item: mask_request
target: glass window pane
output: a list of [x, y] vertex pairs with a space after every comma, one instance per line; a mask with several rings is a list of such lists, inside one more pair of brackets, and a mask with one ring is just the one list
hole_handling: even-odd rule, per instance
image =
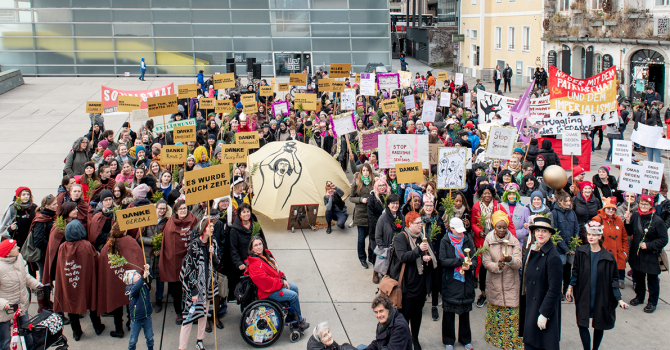
[[39, 37], [35, 39], [36, 45], [36, 50], [73, 50], [73, 40], [70, 38], [39, 38]]
[[151, 10], [112, 10], [113, 18], [113, 22], [151, 22]]
[[343, 24], [311, 24], [312, 37], [349, 37], [349, 25]]
[[205, 63], [198, 63], [198, 61], [197, 60], [196, 67], [196, 71], [198, 71], [203, 70], [205, 76], [209, 76], [215, 74], [216, 72], [223, 73], [227, 73], [227, 67], [224, 65], [209, 65]]
[[[231, 53], [223, 52], [195, 52], [196, 65], [204, 64], [205, 65], [224, 65], [225, 66], [227, 57], [232, 57]], [[222, 73], [226, 73], [228, 71], [224, 68], [218, 72]]]
[[[0, 40], [0, 49], [5, 50], [34, 50], [33, 43], [33, 37], [2, 37]], [[2, 68], [4, 69], [4, 65]]]
[[193, 36], [215, 37], [221, 37], [232, 36], [232, 32], [231, 25], [226, 24], [222, 25], [193, 25]]
[[233, 39], [235, 51], [240, 51], [257, 50], [260, 48], [264, 48], [269, 51], [271, 51], [271, 38], [241, 38], [239, 39]]
[[[312, 10], [313, 9], [347, 9], [348, 7], [347, 0], [310, 0]], [[359, 0], [355, 0], [351, 2], [358, 1]]]
[[192, 39], [188, 38], [189, 39], [181, 38], [156, 38], [154, 39], [156, 51], [193, 51], [192, 44]]
[[310, 19], [310, 15], [309, 11], [283, 11], [283, 17], [282, 21], [285, 23], [309, 23]]
[[232, 39], [228, 38], [216, 38], [208, 39], [194, 38], [195, 51], [209, 51], [213, 50], [222, 51], [232, 51]]
[[352, 43], [352, 51], [388, 51], [391, 46], [390, 39], [382, 39], [376, 38], [372, 39], [351, 39]]
[[74, 24], [74, 29], [75, 35], [80, 36], [113, 36], [112, 28], [112, 24]]
[[78, 75], [115, 75], [115, 70], [113, 65], [111, 66], [79, 66], [75, 67]]
[[229, 8], [228, 0], [191, 0], [191, 7], [194, 8], [208, 9], [217, 8]]
[[346, 63], [351, 62], [351, 53], [314, 53], [313, 58], [314, 62], [318, 63], [319, 65], [324, 63], [329, 66], [331, 63]]
[[156, 52], [156, 59], [158, 65], [188, 65], [193, 66], [194, 62], [193, 52]]
[[3, 64], [2, 68], [6, 70], [6, 64], [35, 64], [34, 52], [0, 52], [0, 60]]
[[[116, 73], [115, 74], [123, 76], [125, 72], [127, 72], [131, 73], [131, 76], [139, 76], [140, 72], [139, 71], [139, 60], [136, 65], [133, 61], [132, 66], [116, 66], [115, 69]], [[148, 75], [155, 74], [155, 66], [151, 65], [153, 66], [147, 66], [147, 69], [146, 74]]]
[[72, 24], [53, 24], [35, 23], [35, 36], [72, 36]]
[[72, 52], [36, 52], [37, 64], [74, 64], [74, 60], [73, 56], [74, 56]]
[[148, 50], [153, 51], [153, 39], [135, 38], [115, 38], [115, 49], [121, 51], [143, 51]]
[[349, 4], [351, 9], [389, 9], [389, 1], [369, 0], [356, 0], [354, 1], [350, 1]]
[[268, 0], [230, 0], [231, 4], [231, 8], [236, 9], [236, 8], [243, 9], [268, 9], [269, 4]]
[[0, 24], [0, 37], [13, 36], [33, 36], [32, 24]]
[[349, 14], [351, 23], [390, 23], [390, 16], [388, 11], [363, 11], [360, 10], [356, 11], [350, 11]]
[[238, 11], [232, 11], [231, 14], [232, 23], [270, 23], [269, 16], [269, 11], [259, 11], [242, 10]]
[[111, 22], [111, 14], [109, 10], [72, 10], [73, 14], [73, 22]]
[[334, 39], [330, 38], [328, 39], [312, 39], [312, 46], [314, 51], [351, 51], [350, 39], [346, 38], [347, 39]]
[[388, 52], [384, 53], [357, 53], [356, 52], [352, 53], [352, 64], [365, 65], [372, 62], [385, 64], [390, 66], [390, 55]]
[[160, 0], [158, 1], [153, 1], [151, 5], [155, 8], [190, 8], [190, 0]]
[[311, 23], [349, 23], [349, 16], [348, 11], [311, 11]]
[[[35, 8], [69, 8], [70, 6], [70, 0], [32, 0], [32, 7]], [[95, 2], [92, 0], [90, 0], [90, 2]], [[107, 0], [108, 3], [109, 0]]]
[[[110, 0], [72, 0], [72, 7], [75, 8], [110, 8], [111, 4]], [[39, 0], [44, 1], [51, 2], [51, 0]], [[47, 7], [52, 7], [50, 6], [44, 6]], [[32, 1], [35, 2], [35, 0]], [[69, 6], [64, 7], [70, 7]]]
[[151, 24], [136, 23], [128, 24], [114, 24], [114, 36], [127, 36], [136, 37], [141, 36], [148, 37], [152, 36], [152, 31]]
[[114, 52], [76, 52], [76, 60], [77, 64], [107, 64], [114, 65]]
[[191, 37], [191, 25], [183, 24], [153, 24], [154, 32], [154, 37]]
[[273, 40], [273, 51], [311, 51], [311, 43], [309, 38], [300, 39], [290, 38], [278, 38]]
[[286, 8], [307, 9], [308, 7], [308, 0], [270, 0], [270, 8]]
[[186, 75], [191, 76], [195, 75], [195, 68], [191, 63], [191, 66], [155, 66], [156, 74], [165, 75]]
[[276, 25], [272, 25], [272, 33], [273, 37], [308, 37], [309, 35], [310, 28], [308, 24], [278, 24]]
[[35, 10], [34, 21], [37, 22], [72, 22], [72, 14], [71, 10], [67, 9], [50, 9], [48, 10]]
[[153, 22], [184, 22], [191, 23], [190, 11], [180, 10], [153, 10]]
[[257, 24], [249, 25], [238, 24], [233, 26], [233, 35], [239, 37], [267, 37], [271, 36], [271, 30], [270, 25], [259, 25]]
[[115, 8], [150, 8], [150, 0], [112, 0], [112, 7]]
[[243, 66], [246, 70], [246, 58], [256, 58], [256, 63], [260, 63], [266, 65], [272, 65], [272, 53], [244, 52], [236, 52], [234, 55], [236, 63], [244, 63], [238, 66]]
[[74, 66], [38, 66], [37, 69], [37, 74], [49, 74], [70, 75], [74, 75]]
[[352, 24], [351, 29], [352, 37], [390, 37], [390, 29], [389, 25], [383, 24], [385, 25], [372, 25], [356, 24]]
[[99, 51], [108, 51], [106, 50], [112, 51], [114, 50], [113, 43], [113, 39], [109, 38], [75, 38], [76, 50]]
[[154, 54], [153, 52], [116, 52], [116, 59], [117, 65], [122, 64], [128, 64], [137, 65], [136, 69], [139, 70], [139, 63], [143, 57], [147, 65], [155, 65]]
[[33, 22], [32, 17], [32, 11], [26, 10], [19, 10], [18, 13], [18, 21], [20, 22], [24, 22], [28, 23]]
[[230, 23], [230, 11], [226, 10], [191, 10], [192, 21], [198, 23]]

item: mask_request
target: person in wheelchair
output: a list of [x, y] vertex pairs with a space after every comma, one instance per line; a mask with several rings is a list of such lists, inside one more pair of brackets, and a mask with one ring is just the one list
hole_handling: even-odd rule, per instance
[[299, 323], [301, 331], [308, 329], [310, 324], [302, 317], [299, 300], [299, 291], [297, 285], [287, 282], [285, 275], [278, 268], [275, 260], [271, 253], [265, 246], [264, 242], [260, 236], [255, 236], [251, 238], [248, 251], [249, 255], [246, 261], [247, 267], [245, 274], [249, 276], [256, 287], [257, 287], [259, 299], [270, 299], [280, 303], [284, 302], [288, 302], [290, 307], [294, 309], [296, 314], [295, 316]]

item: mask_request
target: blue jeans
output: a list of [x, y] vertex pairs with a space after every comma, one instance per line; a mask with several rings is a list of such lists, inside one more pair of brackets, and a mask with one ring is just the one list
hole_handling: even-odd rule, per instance
[[146, 340], [146, 344], [148, 348], [153, 348], [154, 344], [154, 335], [152, 327], [152, 320], [150, 316], [140, 320], [132, 320], [130, 326], [130, 339], [128, 349], [131, 350], [135, 350], [139, 335], [140, 330], [144, 329], [144, 333]]
[[358, 230], [358, 237], [357, 248], [359, 260], [362, 262], [366, 261], [367, 258], [365, 246], [366, 239], [368, 235], [368, 227], [362, 226], [357, 226]]
[[301, 313], [299, 299], [299, 291], [297, 285], [288, 282], [290, 289], [283, 288], [274, 292], [270, 294], [267, 298], [275, 301], [280, 302], [288, 301], [290, 306], [294, 308], [301, 318]]
[[661, 149], [652, 148], [650, 147], [646, 147], [646, 150], [648, 154], [648, 160], [654, 162], [661, 163]]
[[612, 160], [611, 158], [613, 146], [613, 139], [608, 137], [608, 142], [609, 140], [610, 147], [607, 154], [606, 159], [607, 160], [611, 161]]
[[141, 71], [141, 76], [140, 74], [139, 80], [143, 80], [145, 75], [145, 72], [147, 71]]
[[[0, 323], [0, 350], [9, 350], [10, 348], [11, 334], [12, 320]], [[33, 350], [33, 342], [32, 335], [28, 334], [25, 337], [25, 339], [27, 350]], [[18, 320], [19, 324], [26, 324], [30, 321], [28, 315], [24, 314], [25, 315], [20, 316]], [[4, 310], [0, 312], [4, 312]]]
[[163, 300], [164, 290], [164, 282], [161, 281], [160, 278], [157, 278], [153, 280], [157, 281], [156, 282], [156, 293], [155, 295], [157, 300]]

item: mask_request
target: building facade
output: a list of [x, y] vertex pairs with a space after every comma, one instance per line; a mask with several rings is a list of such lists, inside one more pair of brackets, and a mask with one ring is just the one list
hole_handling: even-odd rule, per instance
[[227, 73], [226, 59], [235, 59], [237, 74], [247, 74], [246, 58], [256, 58], [256, 63], [261, 63], [263, 76], [281, 76], [307, 68], [311, 72], [318, 67], [328, 68], [331, 63], [352, 63], [352, 71], [362, 72], [368, 63], [381, 63], [391, 70], [389, 1], [383, 0], [14, 0], [0, 2], [0, 63], [4, 69], [18, 68], [24, 75], [117, 76], [127, 73], [139, 75], [139, 62], [144, 57], [148, 67], [147, 74], [165, 76], [191, 76], [204, 69], [205, 74]]

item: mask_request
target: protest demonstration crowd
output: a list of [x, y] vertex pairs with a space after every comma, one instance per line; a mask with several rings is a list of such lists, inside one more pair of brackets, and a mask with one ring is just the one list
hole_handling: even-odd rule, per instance
[[[598, 349], [606, 331], [614, 328], [617, 308], [641, 305], [645, 313], [654, 313], [659, 299], [661, 270], [667, 270], [666, 246], [670, 224], [670, 202], [659, 151], [665, 149], [661, 99], [651, 88], [641, 101], [628, 100], [616, 80], [615, 68], [581, 81], [549, 66], [519, 99], [466, 84], [461, 73], [414, 75], [408, 71], [352, 74], [348, 64], [332, 65], [329, 72], [292, 74], [288, 85], [264, 78], [245, 85], [235, 73], [205, 76], [201, 70], [196, 84], [136, 92], [103, 88], [101, 101], [90, 105], [90, 131], [75, 141], [65, 159], [62, 182], [45, 198], [34, 198], [30, 188], [18, 187], [0, 222], [0, 306], [9, 311], [0, 315], [0, 348], [7, 349], [16, 342], [17, 329], [28, 320], [29, 289], [35, 291], [40, 313], [52, 311], [78, 342], [83, 336], [81, 320], [89, 318], [98, 337], [105, 331], [104, 316], [114, 319], [110, 337], [123, 338], [129, 331], [129, 349], [135, 349], [143, 333], [149, 350], [159, 346], [151, 314], [165, 311], [168, 294], [173, 296], [180, 343], [165, 347], [187, 349], [193, 327], [197, 324], [196, 349], [205, 349], [205, 334], [224, 328], [223, 317], [235, 301], [243, 306], [247, 342], [265, 346], [276, 340], [277, 327], [285, 323], [297, 339], [308, 331], [307, 349], [421, 349], [422, 312], [428, 300], [432, 321], [441, 320], [442, 344], [449, 350], [457, 343], [473, 350], [470, 314], [474, 307], [486, 309], [485, 341], [500, 349], [560, 349], [562, 301], [573, 302], [583, 349]], [[281, 198], [276, 207], [289, 215], [296, 184], [317, 193], [320, 219], [327, 235], [356, 226], [358, 259], [380, 291], [369, 297], [379, 323], [368, 345], [337, 344], [324, 320], [306, 320], [301, 312], [298, 287], [281, 271], [258, 218], [260, 202]], [[608, 161], [620, 171], [617, 179], [608, 164], [592, 169], [590, 154], [602, 148], [603, 136], [609, 140]], [[310, 183], [302, 176], [307, 162], [323, 167], [327, 181]], [[103, 112], [130, 113], [119, 132], [104, 122]], [[627, 276], [632, 279], [635, 299], [621, 300]], [[318, 158], [299, 158], [300, 147], [318, 148]], [[578, 94], [604, 96], [600, 101], [575, 98]], [[637, 159], [633, 151], [648, 154], [648, 161]], [[628, 141], [624, 135], [626, 128], [635, 130]], [[584, 175], [593, 169], [598, 171], [591, 179]], [[277, 302], [259, 306], [258, 299]]]

